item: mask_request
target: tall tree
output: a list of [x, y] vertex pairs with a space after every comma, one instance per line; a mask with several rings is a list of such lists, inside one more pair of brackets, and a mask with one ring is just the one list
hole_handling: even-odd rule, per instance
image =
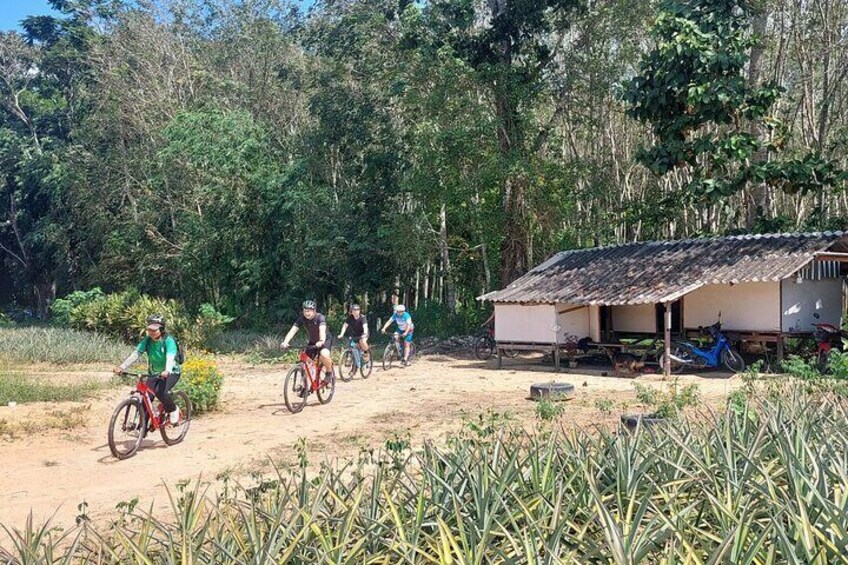
[[539, 144], [543, 142], [550, 124], [537, 125], [534, 121], [534, 105], [544, 88], [546, 75], [555, 63], [558, 49], [562, 46], [568, 27], [567, 19], [580, 5], [579, 0], [493, 0], [463, 3], [442, 0], [428, 4], [427, 11], [430, 20], [431, 38], [436, 45], [447, 44], [475, 70], [481, 84], [487, 88], [496, 120], [496, 133], [503, 166], [507, 172], [502, 183], [501, 196], [502, 218], [501, 222], [500, 267], [501, 283], [505, 285], [526, 272], [533, 265], [528, 192], [533, 189], [533, 166]]
[[[624, 96], [629, 105], [628, 115], [651, 126], [655, 137], [654, 145], [639, 152], [638, 159], [658, 176], [679, 169], [687, 177], [689, 196], [710, 201], [722, 200], [752, 185], [764, 185], [790, 192], [803, 192], [837, 184], [845, 175], [815, 150], [795, 159], [778, 160], [776, 156], [786, 142], [787, 130], [772, 114], [772, 108], [782, 92], [777, 83], [751, 84], [745, 71], [751, 49], [757, 46], [760, 38], [750, 33], [755, 8], [749, 0], [667, 0], [661, 6], [660, 13], [652, 29], [655, 47], [642, 58], [639, 75], [630, 81]], [[746, 214], [749, 230], [763, 210]], [[760, 203], [748, 201], [750, 207]]]

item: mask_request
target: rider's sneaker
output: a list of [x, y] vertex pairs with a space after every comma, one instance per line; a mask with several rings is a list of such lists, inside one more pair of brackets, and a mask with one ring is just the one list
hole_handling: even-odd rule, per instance
[[169, 413], [169, 421], [172, 426], [176, 426], [179, 424], [180, 418], [180, 411], [177, 407], [174, 411]]

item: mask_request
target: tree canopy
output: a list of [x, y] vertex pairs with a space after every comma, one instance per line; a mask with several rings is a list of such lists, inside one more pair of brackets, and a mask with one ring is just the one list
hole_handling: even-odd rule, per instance
[[473, 311], [477, 295], [510, 282], [558, 250], [593, 245], [735, 232], [834, 229], [848, 225], [846, 178], [848, 138], [848, 5], [841, 1], [737, 0], [557, 0], [317, 1], [306, 11], [282, 0], [50, 1], [60, 16], [36, 16], [0, 36], [0, 308], [29, 307], [44, 314], [55, 297], [95, 287], [178, 298], [191, 306], [208, 303], [246, 324], [274, 323], [289, 316], [300, 299], [317, 298], [324, 307], [354, 298], [368, 305], [385, 305], [394, 293], [413, 307], [437, 304], [445, 313]]

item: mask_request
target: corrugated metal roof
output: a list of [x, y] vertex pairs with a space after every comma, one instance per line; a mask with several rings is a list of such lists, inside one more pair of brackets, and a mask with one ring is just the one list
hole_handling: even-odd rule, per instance
[[814, 259], [815, 253], [826, 250], [848, 252], [848, 236], [842, 232], [764, 234], [681, 240], [645, 242], [560, 252], [501, 290], [482, 295], [479, 299], [495, 302], [553, 303], [564, 302], [575, 304], [626, 305], [673, 301], [704, 285], [750, 282], [778, 281], [791, 275]]

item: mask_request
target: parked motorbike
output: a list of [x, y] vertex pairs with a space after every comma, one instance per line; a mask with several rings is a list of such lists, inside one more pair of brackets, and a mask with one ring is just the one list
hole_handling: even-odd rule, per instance
[[699, 327], [700, 332], [710, 336], [713, 341], [711, 348], [703, 349], [690, 341], [677, 341], [672, 343], [670, 358], [672, 372], [677, 373], [687, 367], [695, 369], [710, 368], [716, 368], [723, 364], [730, 372], [737, 373], [745, 370], [746, 364], [741, 355], [733, 350], [730, 342], [721, 331], [721, 321], [705, 328]]
[[[843, 339], [848, 339], [848, 333], [833, 324], [825, 323], [814, 323], [814, 338], [816, 342], [816, 365], [820, 372], [825, 373], [828, 369], [830, 352], [835, 349], [838, 351], [843, 351]], [[817, 319], [821, 316], [815, 312], [814, 317]]]

